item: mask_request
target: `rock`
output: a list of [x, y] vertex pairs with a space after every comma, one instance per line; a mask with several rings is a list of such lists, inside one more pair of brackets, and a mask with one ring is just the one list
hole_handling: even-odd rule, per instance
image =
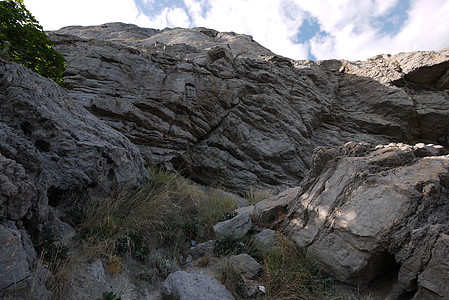
[[449, 235], [442, 233], [433, 247], [431, 258], [423, 273], [418, 278], [418, 284], [419, 288], [413, 299], [445, 299], [449, 294], [449, 288], [447, 284], [449, 270], [449, 266], [447, 260], [449, 256]]
[[[64, 192], [89, 190], [102, 193], [106, 195], [124, 188], [139, 185], [149, 177], [143, 165], [143, 160], [137, 148], [122, 135], [91, 114], [67, 95], [58, 85], [21, 66], [0, 60], [0, 83], [1, 87], [0, 98], [0, 124], [2, 132], [0, 139], [0, 161], [3, 165], [1, 176], [6, 176], [5, 185], [2, 184], [1, 195], [7, 211], [2, 212], [2, 218], [19, 219], [26, 215], [27, 219], [33, 218], [39, 222], [45, 220], [48, 209], [48, 202], [53, 206], [57, 205]], [[12, 203], [17, 207], [11, 207]]]
[[216, 240], [209, 240], [209, 241], [198, 244], [193, 247], [189, 248], [189, 253], [191, 256], [193, 260], [197, 259], [204, 256], [209, 256], [213, 255], [213, 250], [216, 244]]
[[252, 215], [253, 222], [262, 227], [275, 227], [284, 219], [287, 214], [287, 209], [289, 204], [295, 200], [300, 190], [299, 188], [291, 188], [279, 194], [257, 203], [254, 208], [254, 211]]
[[276, 231], [269, 229], [263, 229], [262, 231], [254, 235], [254, 238], [257, 244], [256, 245], [258, 249], [265, 251], [269, 251], [273, 249], [277, 246], [278, 246], [278, 237]]
[[232, 219], [220, 222], [213, 226], [213, 229], [218, 240], [218, 241], [222, 241], [230, 239], [231, 240], [237, 240], [244, 236], [252, 227], [251, 214], [249, 213], [239, 214], [232, 218]]
[[0, 297], [3, 299], [50, 299], [52, 294], [46, 288], [44, 284], [46, 279], [50, 276], [50, 272], [37, 262], [37, 255], [26, 232], [18, 229], [11, 221], [4, 223], [0, 223], [0, 270], [2, 270], [0, 274]]
[[116, 274], [111, 274], [103, 264], [101, 260], [97, 259], [90, 263], [78, 263], [65, 274], [64, 288], [58, 297], [61, 299], [79, 300], [84, 299], [102, 299], [102, 294], [111, 292], [119, 298], [124, 300], [139, 299], [147, 299], [142, 295], [142, 291], [133, 284], [131, 277], [126, 269]]
[[141, 151], [149, 163], [174, 168], [198, 182], [207, 185], [222, 185], [232, 192], [243, 194], [252, 186], [280, 191], [299, 184], [309, 172], [313, 149], [318, 146], [339, 146], [349, 141], [383, 144], [394, 142], [437, 144], [448, 146], [449, 110], [446, 91], [449, 57], [447, 51], [402, 53], [394, 56], [386, 55], [375, 57], [364, 62], [339, 60], [319, 61], [294, 61], [275, 55], [247, 36], [233, 33], [223, 33], [204, 28], [159, 30], [140, 28], [130, 24], [111, 23], [99, 26], [79, 27], [67, 27], [49, 34], [58, 49], [67, 59], [68, 68], [63, 79], [69, 94], [91, 112], [128, 137]]
[[16, 161], [5, 158], [0, 152], [0, 170], [3, 170], [0, 174], [0, 219], [19, 220], [24, 217], [32, 205], [33, 200], [36, 198], [37, 194], [36, 186], [31, 181], [22, 165], [18, 164]]
[[262, 268], [262, 266], [253, 258], [247, 254], [240, 254], [238, 255], [234, 255], [229, 258], [231, 264], [236, 267], [242, 271], [242, 275], [247, 279], [255, 279], [256, 275], [259, 273]]
[[218, 299], [216, 300], [234, 299], [230, 292], [225, 287], [212, 277], [205, 275], [190, 273], [183, 271], [178, 271], [169, 275], [162, 285], [161, 290], [164, 299], [183, 300], [187, 300], [194, 299], [201, 300]]
[[[354, 144], [348, 144], [338, 149], [327, 162], [325, 167], [321, 168], [321, 172], [311, 171], [311, 177], [304, 182], [302, 191], [295, 204], [289, 207], [289, 224], [286, 230], [299, 247], [307, 250], [308, 254], [317, 258], [324, 269], [340, 281], [356, 285], [366, 285], [388, 269], [393, 270], [396, 264], [400, 272], [395, 275], [398, 279], [399, 288], [406, 292], [420, 291], [417, 295], [448, 294], [443, 283], [449, 280], [443, 260], [447, 258], [447, 241], [445, 233], [449, 228], [449, 204], [448, 200], [449, 156], [434, 156], [434, 151], [422, 152], [422, 145], [412, 146], [401, 144], [391, 144], [383, 146], [371, 146], [370, 152], [365, 150], [355, 153], [348, 151], [348, 147], [354, 148]], [[432, 149], [442, 149], [428, 146]]]

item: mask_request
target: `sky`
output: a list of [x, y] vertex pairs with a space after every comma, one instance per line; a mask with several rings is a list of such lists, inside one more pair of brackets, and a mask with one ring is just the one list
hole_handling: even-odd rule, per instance
[[449, 46], [449, 0], [24, 0], [26, 6], [46, 30], [56, 30], [64, 26], [77, 25], [97, 25], [109, 22], [122, 22], [135, 24], [142, 27], [161, 29], [168, 27], [206, 27], [221, 31], [230, 31], [250, 35], [259, 43], [277, 54], [294, 59], [305, 59], [320, 60], [333, 58], [355, 60], [364, 60], [379, 54], [392, 54], [403, 52], [422, 50], [439, 50]]

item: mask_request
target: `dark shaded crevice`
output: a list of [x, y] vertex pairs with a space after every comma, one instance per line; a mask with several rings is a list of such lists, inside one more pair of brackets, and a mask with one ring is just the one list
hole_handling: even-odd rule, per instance
[[28, 277], [29, 279], [31, 275], [29, 275], [19, 280], [17, 280], [6, 287], [0, 290], [0, 292], [6, 291], [11, 287], [28, 279]]
[[198, 138], [196, 142], [195, 141], [194, 146], [199, 143], [207, 139], [219, 128], [220, 128], [223, 123], [229, 116], [234, 108], [241, 104], [241, 99], [239, 98], [237, 103], [232, 105], [231, 106], [228, 111], [218, 123], [210, 129], [208, 133], [203, 136]]

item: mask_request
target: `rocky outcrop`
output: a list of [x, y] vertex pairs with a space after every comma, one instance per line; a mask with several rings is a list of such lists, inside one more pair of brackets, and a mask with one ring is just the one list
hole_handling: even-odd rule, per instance
[[244, 193], [251, 186], [267, 187], [279, 190], [291, 186], [297, 186], [308, 173], [313, 149], [317, 146], [338, 146], [349, 141], [361, 141], [384, 144], [394, 141], [410, 143], [422, 142], [448, 145], [448, 113], [447, 102], [448, 51], [377, 56], [364, 62], [352, 62], [332, 60], [316, 62], [308, 61], [295, 61], [275, 55], [255, 42], [248, 36], [231, 33], [221, 33], [204, 28], [155, 30], [117, 23], [90, 27], [67, 27], [50, 34], [58, 50], [67, 58], [68, 68], [64, 76], [65, 85], [70, 95], [94, 114], [125, 135], [138, 146], [150, 163], [174, 167], [195, 180], [209, 185], [218, 183], [233, 191]]
[[19, 220], [25, 217], [29, 220], [34, 219], [41, 223], [46, 217], [46, 204], [56, 205], [64, 192], [88, 190], [109, 194], [114, 191], [119, 191], [126, 186], [136, 186], [149, 177], [143, 166], [143, 160], [135, 146], [122, 135], [91, 114], [67, 95], [58, 85], [16, 64], [0, 61], [0, 126], [1, 130], [0, 143], [0, 162], [2, 170], [1, 200], [2, 204], [1, 217], [13, 220]]
[[[9, 295], [10, 291], [23, 290], [26, 296], [35, 299], [48, 299], [48, 293], [43, 286], [44, 277], [38, 276], [36, 255], [28, 234], [37, 239], [45, 226], [50, 226], [49, 213], [51, 206], [57, 206], [66, 192], [85, 192], [109, 195], [119, 192], [128, 187], [135, 187], [150, 177], [143, 165], [143, 160], [137, 148], [122, 134], [112, 129], [73, 100], [56, 84], [23, 67], [0, 59], [0, 219], [2, 230], [1, 237], [7, 240], [2, 245], [0, 263], [3, 267], [0, 277], [0, 294]], [[34, 292], [28, 289], [35, 288]]]
[[[414, 299], [443, 299], [449, 292], [446, 285], [441, 283], [449, 281], [447, 265], [440, 262], [447, 257], [447, 245], [449, 225], [449, 203], [448, 199], [449, 175], [449, 157], [441, 146], [419, 144], [415, 146], [400, 144], [392, 144], [380, 146], [351, 142], [339, 148], [330, 149], [318, 148], [315, 152], [310, 175], [303, 183], [301, 192], [289, 209], [289, 214], [287, 231], [296, 244], [318, 259], [324, 269], [341, 281], [356, 285], [365, 285], [386, 271], [396, 272], [399, 289], [404, 293], [418, 291]], [[394, 291], [398, 294], [398, 286]]]

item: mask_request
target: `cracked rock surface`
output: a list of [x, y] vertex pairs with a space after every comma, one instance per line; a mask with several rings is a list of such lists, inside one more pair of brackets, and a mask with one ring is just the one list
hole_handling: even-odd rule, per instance
[[110, 23], [99, 26], [81, 27], [67, 27], [50, 34], [58, 50], [67, 58], [68, 67], [63, 79], [69, 94], [91, 112], [128, 137], [138, 147], [149, 162], [176, 168], [196, 181], [206, 184], [222, 184], [232, 191], [244, 193], [251, 185], [279, 190], [296, 185], [308, 174], [313, 150], [317, 146], [338, 146], [350, 141], [362, 141], [381, 144], [392, 142], [448, 144], [448, 94], [447, 89], [449, 62], [447, 49], [439, 52], [417, 52], [378, 56], [363, 62], [353, 62], [333, 60], [315, 62], [309, 61], [295, 61], [275, 55], [252, 40], [250, 36], [219, 32], [205, 28], [152, 30], [120, 23]]
[[317, 257], [324, 269], [340, 281], [355, 285], [368, 285], [371, 281], [396, 265], [398, 271], [394, 275], [397, 280], [395, 293], [404, 294], [417, 292], [414, 299], [440, 299], [449, 293], [448, 286], [441, 283], [449, 281], [447, 264], [441, 262], [447, 256], [449, 221], [449, 158], [441, 147], [428, 145], [437, 152], [428, 151], [427, 155], [423, 155], [422, 145], [412, 146], [392, 143], [384, 146], [377, 146], [352, 142], [340, 148], [326, 149], [320, 148], [316, 150], [311, 174], [301, 186], [302, 190], [290, 206], [287, 231], [298, 247], [305, 249], [309, 255]]

